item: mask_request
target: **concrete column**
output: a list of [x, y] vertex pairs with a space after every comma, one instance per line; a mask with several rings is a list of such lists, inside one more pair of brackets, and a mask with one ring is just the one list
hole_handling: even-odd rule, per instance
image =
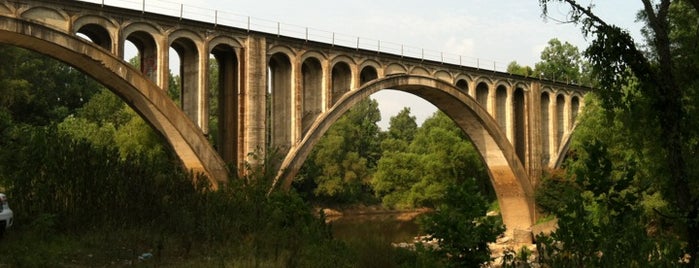
[[303, 86], [302, 63], [298, 57], [291, 58], [292, 79], [291, 108], [292, 112], [291, 119], [291, 139], [290, 143], [291, 147], [295, 147], [297, 143], [301, 141], [303, 130], [302, 120], [303, 114], [303, 108], [305, 104], [303, 102], [303, 90], [307, 90]]
[[357, 89], [361, 86], [360, 83], [361, 83], [360, 74], [360, 70], [358, 70], [358, 66], [356, 64], [352, 64], [348, 63], [350, 70], [351, 74], [350, 75], [351, 79], [350, 83], [350, 87], [348, 91], [349, 92], [353, 91]]
[[323, 82], [324, 80], [323, 88], [323, 92], [324, 98], [322, 106], [322, 111], [324, 112], [328, 110], [332, 107], [333, 103], [332, 102], [333, 98], [332, 81], [332, 66], [330, 61], [326, 59], [325, 64], [326, 67], [323, 70]]
[[244, 99], [242, 116], [244, 121], [243, 131], [244, 141], [242, 155], [246, 156], [248, 162], [255, 164], [256, 160], [248, 156], [253, 153], [260, 153], [259, 157], [263, 157], [265, 153], [266, 119], [265, 113], [266, 105], [267, 71], [266, 48], [266, 39], [262, 36], [250, 33], [244, 45], [242, 60], [245, 61], [241, 64], [242, 74], [242, 79]]
[[555, 92], [550, 92], [552, 93], [548, 95], [549, 99], [548, 119], [549, 119], [548, 127], [549, 135], [549, 151], [548, 153], [550, 157], [547, 163], [548, 164], [555, 161], [558, 149], [558, 144], [557, 139], [558, 141], [557, 125], [558, 127], [557, 118], [557, 97]]
[[156, 64], [156, 73], [154, 78], [154, 82], [160, 87], [166, 91], [167, 91], [168, 87], [169, 69], [169, 51], [168, 36], [153, 36], [156, 44], [157, 57]]
[[328, 103], [330, 103], [332, 99], [331, 94], [331, 71], [330, 64], [329, 60], [318, 59], [321, 63], [322, 72], [321, 85], [321, 114], [327, 111], [329, 107]]
[[468, 84], [468, 94], [474, 99], [476, 99], [476, 88], [477, 84], [475, 80], [471, 80]]
[[488, 84], [488, 93], [487, 102], [485, 106], [491, 117], [495, 118], [496, 102], [496, 92], [497, 88], [495, 84]]
[[568, 95], [565, 95], [565, 103], [564, 114], [565, 121], [564, 136], [571, 132], [572, 127], [574, 122], [573, 123], [572, 114], [572, 97], [570, 94], [566, 94]]
[[198, 124], [203, 133], [208, 134], [209, 132], [209, 95], [207, 91], [209, 67], [209, 58], [208, 47], [201, 42], [195, 42], [199, 56], [198, 57], [198, 81], [196, 90], [197, 98], [197, 116]]
[[528, 144], [527, 148], [529, 161], [529, 178], [534, 190], [537, 186], [542, 174], [542, 135], [541, 130], [542, 126], [541, 109], [541, 84], [538, 82], [532, 82], [529, 91], [525, 91], [525, 105], [528, 106], [524, 109], [528, 111], [528, 115], [525, 119], [527, 122]]

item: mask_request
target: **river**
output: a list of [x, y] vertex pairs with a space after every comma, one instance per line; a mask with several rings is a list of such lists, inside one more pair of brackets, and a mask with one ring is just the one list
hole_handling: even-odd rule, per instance
[[334, 237], [342, 240], [359, 239], [365, 238], [380, 239], [389, 243], [412, 242], [416, 236], [420, 235], [419, 227], [415, 221], [416, 216], [424, 212], [403, 212], [399, 213], [383, 212], [384, 213], [361, 214], [354, 214], [332, 217], [328, 217], [327, 219], [331, 225]]

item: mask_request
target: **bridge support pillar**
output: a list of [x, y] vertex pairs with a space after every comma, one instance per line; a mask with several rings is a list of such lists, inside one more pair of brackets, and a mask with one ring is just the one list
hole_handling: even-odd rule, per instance
[[243, 121], [243, 150], [242, 154], [247, 158], [239, 160], [254, 163], [254, 159], [249, 157], [251, 153], [263, 154], [259, 156], [265, 155], [266, 121], [266, 112], [267, 70], [266, 37], [251, 33], [247, 39], [242, 58], [244, 62], [241, 65], [243, 69], [242, 76], [242, 93], [243, 107], [241, 117]]

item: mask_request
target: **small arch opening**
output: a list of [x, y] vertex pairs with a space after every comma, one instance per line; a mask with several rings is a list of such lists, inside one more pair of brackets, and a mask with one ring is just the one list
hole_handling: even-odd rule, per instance
[[476, 101], [482, 105], [487, 111], [488, 109], [488, 105], [487, 105], [489, 93], [489, 90], [488, 85], [484, 82], [482, 82], [477, 85], [476, 90]]
[[209, 134], [209, 140], [219, 153], [225, 162], [234, 164], [238, 163], [238, 116], [239, 103], [238, 96], [239, 92], [238, 61], [237, 55], [234, 49], [227, 45], [217, 45], [210, 51], [208, 91], [208, 98], [209, 114], [208, 118]]
[[496, 101], [495, 105], [496, 115], [496, 120], [501, 129], [505, 132], [507, 132], [507, 94], [507, 89], [504, 85], [499, 85], [496, 90]]
[[[202, 126], [199, 118], [199, 100], [200, 96], [199, 79], [199, 53], [198, 48], [192, 40], [185, 38], [179, 38], [171, 42], [171, 47], [179, 58], [179, 84], [180, 100], [181, 106], [186, 115], [199, 125]], [[172, 50], [169, 55], [173, 56]]]
[[541, 125], [542, 159], [542, 164], [547, 165], [550, 159], [550, 123], [549, 110], [550, 98], [548, 92], [542, 92], [540, 101], [541, 121]]
[[158, 64], [157, 51], [157, 46], [154, 38], [149, 33], [142, 31], [137, 31], [126, 37], [126, 40], [131, 43], [138, 53], [134, 59], [135, 61], [130, 63], [140, 69], [142, 73], [152, 81], [157, 83]]
[[[571, 122], [575, 123], [579, 112], [580, 106], [580, 101], [578, 97], [577, 96], [573, 96], [571, 100]], [[574, 124], [571, 124], [571, 129], [573, 125]]]
[[291, 121], [287, 117], [292, 114], [292, 91], [292, 68], [290, 59], [286, 54], [280, 53], [275, 53], [270, 59], [268, 65], [268, 88], [266, 104], [267, 121], [266, 124], [267, 132], [266, 143], [268, 148], [277, 150], [283, 156], [290, 147], [291, 139]]
[[378, 78], [378, 74], [376, 70], [373, 66], [365, 66], [360, 73], [360, 85], [363, 85], [368, 82], [374, 80]]
[[87, 39], [106, 50], [111, 51], [112, 47], [112, 40], [107, 30], [101, 26], [96, 24], [88, 24], [83, 26], [75, 32], [77, 35]]
[[468, 93], [468, 83], [467, 81], [463, 79], [459, 79], [456, 83], [455, 86], [461, 90], [463, 92]]
[[307, 58], [302, 65], [303, 88], [302, 89], [303, 99], [302, 128], [302, 132], [305, 134], [308, 129], [315, 119], [321, 112], [322, 108], [322, 97], [323, 93], [322, 84], [322, 79], [323, 73], [321, 64], [319, 60], [315, 58]]
[[351, 84], [351, 71], [350, 67], [347, 63], [343, 62], [339, 62], [333, 66], [332, 71], [332, 82], [331, 86], [332, 90], [332, 104], [336, 103], [342, 96], [350, 90]]
[[560, 146], [563, 136], [565, 133], [566, 126], [565, 113], [565, 99], [563, 95], [558, 95], [556, 98], [556, 124], [557, 122], [556, 131], [556, 143], [555, 145], [557, 149]]

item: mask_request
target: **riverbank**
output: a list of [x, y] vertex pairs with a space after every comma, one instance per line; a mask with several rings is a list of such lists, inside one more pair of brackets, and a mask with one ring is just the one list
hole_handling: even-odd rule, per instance
[[331, 222], [344, 216], [361, 216], [384, 215], [396, 215], [398, 220], [407, 221], [412, 221], [419, 215], [433, 211], [433, 209], [429, 208], [403, 209], [389, 209], [379, 205], [352, 205], [354, 206], [342, 207], [318, 206], [314, 206], [314, 211], [316, 211], [323, 214], [327, 222]]

